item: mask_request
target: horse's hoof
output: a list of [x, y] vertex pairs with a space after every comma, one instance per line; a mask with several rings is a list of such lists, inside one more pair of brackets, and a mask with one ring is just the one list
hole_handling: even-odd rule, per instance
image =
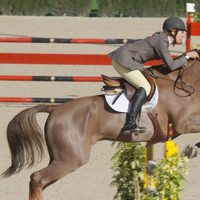
[[152, 175], [154, 174], [155, 170], [157, 167], [157, 163], [153, 160], [149, 160], [147, 163], [147, 168], [149, 173]]
[[181, 154], [183, 156], [187, 156], [188, 158], [189, 159], [197, 157], [199, 152], [199, 147], [195, 146], [187, 145]]
[[157, 196], [158, 194], [157, 190], [152, 186], [150, 184], [146, 189], [146, 193], [150, 195], [151, 196]]

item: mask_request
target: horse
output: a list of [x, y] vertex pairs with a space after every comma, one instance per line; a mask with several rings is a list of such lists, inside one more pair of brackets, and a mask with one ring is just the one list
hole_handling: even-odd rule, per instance
[[[141, 113], [140, 120], [140, 124], [147, 129], [142, 133], [125, 135], [121, 130], [125, 122], [126, 113], [117, 112], [108, 107], [106, 103], [103, 95], [96, 95], [74, 99], [63, 104], [55, 105], [38, 105], [24, 110], [17, 114], [9, 123], [7, 127], [7, 138], [11, 154], [11, 166], [1, 175], [8, 177], [19, 172], [25, 167], [29, 167], [35, 164], [36, 160], [42, 160], [44, 143], [46, 142], [49, 155], [49, 164], [44, 168], [31, 174], [30, 178], [29, 193], [29, 200], [43, 200], [42, 192], [45, 188], [54, 183], [61, 178], [74, 171], [88, 162], [91, 149], [96, 142], [103, 140], [126, 142], [147, 142], [151, 141], [154, 134], [155, 125], [152, 121], [147, 113]], [[154, 110], [158, 117], [159, 127], [167, 138], [168, 123], [172, 122], [174, 133], [173, 138], [186, 133], [196, 133], [200, 132], [200, 108], [199, 104], [200, 94], [200, 84], [199, 80], [200, 74], [200, 61], [191, 59], [185, 67], [168, 73], [163, 70], [159, 70], [159, 67], [154, 67], [147, 69], [156, 82], [159, 93], [159, 98], [158, 103]], [[35, 115], [41, 112], [49, 113], [44, 128], [44, 137]], [[162, 139], [153, 141], [154, 142], [164, 141]]]

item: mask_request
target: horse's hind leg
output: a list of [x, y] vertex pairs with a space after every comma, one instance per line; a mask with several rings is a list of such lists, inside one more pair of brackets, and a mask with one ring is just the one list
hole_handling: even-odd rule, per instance
[[30, 193], [29, 194], [29, 200], [43, 200], [42, 195], [42, 190], [49, 185], [55, 182], [62, 177], [74, 170], [76, 169], [71, 169], [67, 166], [68, 164], [64, 162], [58, 161], [53, 161], [50, 165], [43, 169], [32, 174], [31, 177], [29, 188]]
[[57, 134], [55, 133], [53, 137], [54, 138], [48, 138], [47, 142], [50, 155], [50, 164], [45, 168], [32, 174], [31, 176], [30, 185], [30, 189], [29, 200], [42, 200], [42, 190], [46, 187], [50, 185], [71, 172], [75, 170], [79, 167], [88, 162], [91, 146], [83, 143], [79, 143], [69, 142], [70, 138], [66, 138], [66, 133], [64, 134]]
[[82, 165], [83, 163], [80, 166], [80, 162], [79, 165], [79, 166], [77, 164], [73, 165], [73, 158], [71, 161], [67, 160], [55, 160], [53, 161], [45, 168], [32, 174], [31, 177], [29, 189], [30, 193], [29, 194], [29, 200], [43, 200], [42, 195], [42, 190], [46, 187], [52, 184], [58, 180], [71, 172], [75, 170]]

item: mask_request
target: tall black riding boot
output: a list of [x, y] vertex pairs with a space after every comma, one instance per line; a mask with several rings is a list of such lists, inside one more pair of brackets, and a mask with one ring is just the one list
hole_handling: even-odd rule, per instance
[[126, 116], [126, 121], [124, 126], [122, 130], [125, 134], [130, 134], [134, 132], [144, 132], [145, 127], [139, 127], [136, 122], [137, 118], [138, 115], [141, 110], [142, 105], [144, 104], [147, 98], [146, 92], [144, 88], [140, 87], [141, 88], [138, 88], [132, 98], [131, 104], [130, 111]]

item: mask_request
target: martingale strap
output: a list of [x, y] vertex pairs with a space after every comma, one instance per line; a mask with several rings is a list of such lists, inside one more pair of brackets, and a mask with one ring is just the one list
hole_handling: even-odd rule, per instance
[[158, 121], [157, 117], [157, 113], [153, 112], [149, 112], [148, 115], [152, 122], [154, 129], [154, 133], [152, 137], [148, 142], [147, 145], [155, 144], [156, 143], [161, 142], [165, 142], [167, 139], [167, 137], [162, 130]]

